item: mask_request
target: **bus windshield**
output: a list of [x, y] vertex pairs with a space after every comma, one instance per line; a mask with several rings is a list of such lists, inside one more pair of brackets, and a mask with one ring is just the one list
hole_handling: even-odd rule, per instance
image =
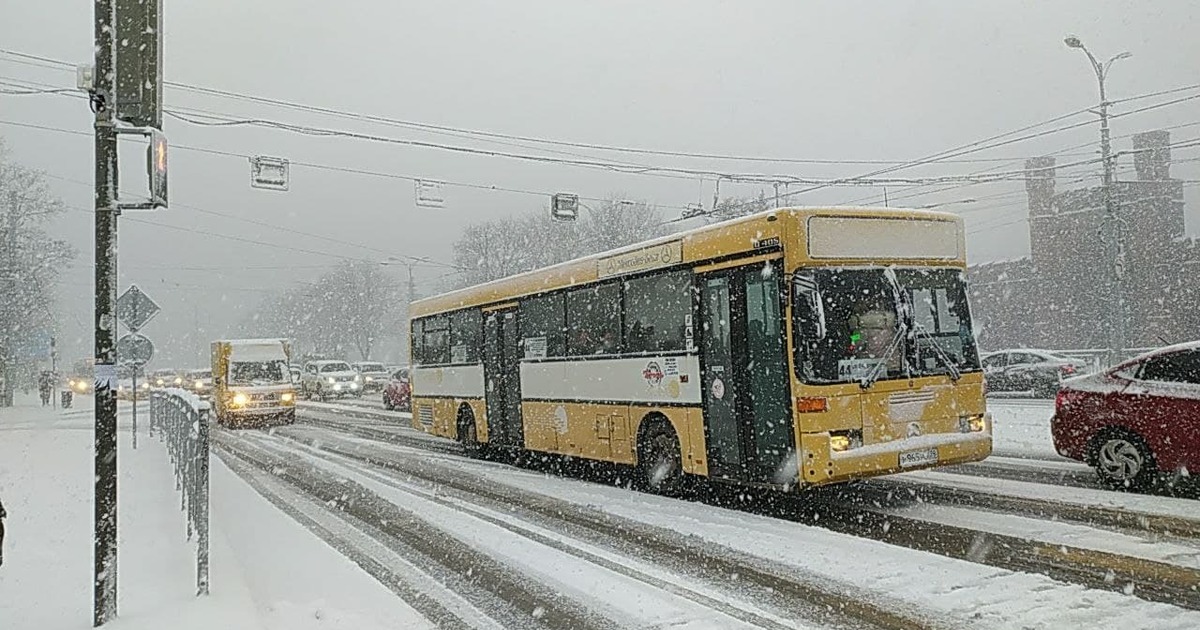
[[802, 272], [817, 288], [822, 313], [811, 299], [797, 290], [794, 311], [797, 331], [815, 330], [803, 320], [824, 316], [820, 334], [798, 335], [797, 362], [799, 376], [808, 383], [833, 383], [950, 374], [980, 370], [966, 298], [965, 278], [961, 270], [949, 268], [875, 268], [825, 269]]

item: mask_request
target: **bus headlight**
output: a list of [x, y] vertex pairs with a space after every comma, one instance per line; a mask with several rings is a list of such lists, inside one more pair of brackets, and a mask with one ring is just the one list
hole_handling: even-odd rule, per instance
[[842, 452], [863, 446], [862, 445], [862, 436], [861, 431], [855, 430], [848, 430], [844, 431], [830, 432], [830, 447], [833, 452]]
[[294, 392], [285, 392], [280, 395], [280, 400], [283, 402], [292, 402], [294, 398]]
[[248, 397], [243, 393], [239, 392], [234, 395], [232, 399], [232, 405], [238, 407], [245, 406], [248, 401]]
[[982, 432], [986, 430], [987, 424], [985, 414], [968, 414], [960, 415], [958, 425], [960, 433]]

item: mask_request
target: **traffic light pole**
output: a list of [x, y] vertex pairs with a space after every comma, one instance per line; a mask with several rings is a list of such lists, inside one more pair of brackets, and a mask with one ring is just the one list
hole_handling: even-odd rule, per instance
[[94, 522], [94, 590], [93, 625], [99, 627], [117, 616], [117, 409], [116, 388], [115, 309], [117, 282], [117, 230], [118, 216], [116, 188], [118, 172], [116, 119], [114, 35], [116, 27], [115, 0], [95, 0], [94, 17], [95, 60], [92, 105], [95, 115], [95, 333]]

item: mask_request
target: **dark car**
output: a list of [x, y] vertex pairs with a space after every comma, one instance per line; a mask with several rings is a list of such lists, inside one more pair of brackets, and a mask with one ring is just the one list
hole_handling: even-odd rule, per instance
[[1040, 350], [1018, 349], [998, 351], [984, 355], [981, 360], [987, 384], [988, 390], [994, 392], [1032, 392], [1034, 396], [1052, 398], [1058, 390], [1060, 382], [1064, 379], [1080, 375], [1086, 368], [1086, 362]]
[[1153, 485], [1160, 473], [1176, 472], [1183, 474], [1200, 470], [1200, 341], [1168, 347], [1136, 357], [1107, 371], [1065, 381], [1058, 394], [1051, 429], [1056, 450], [1062, 455], [1094, 465], [1102, 481], [1116, 488], [1141, 489]]
[[403, 368], [394, 371], [391, 375], [390, 379], [383, 391], [382, 397], [384, 407], [389, 410], [411, 411], [411, 387], [408, 370]]

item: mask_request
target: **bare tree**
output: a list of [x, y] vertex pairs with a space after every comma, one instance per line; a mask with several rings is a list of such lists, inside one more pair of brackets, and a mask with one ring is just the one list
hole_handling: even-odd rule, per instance
[[0, 364], [3, 386], [0, 390], [0, 404], [10, 405], [15, 381], [23, 371], [27, 374], [35, 368], [35, 360], [22, 355], [19, 350], [54, 334], [56, 327], [56, 317], [52, 309], [54, 287], [61, 271], [76, 253], [64, 241], [52, 239], [42, 228], [47, 221], [65, 210], [63, 203], [51, 193], [43, 173], [10, 161], [4, 146], [0, 141], [0, 207], [5, 211], [0, 226], [0, 339]]
[[243, 329], [252, 334], [266, 336], [283, 336], [293, 339], [297, 345], [297, 354], [313, 354], [341, 357], [352, 347], [362, 360], [369, 360], [377, 342], [386, 335], [388, 325], [396, 320], [395, 313], [404, 308], [395, 279], [382, 271], [379, 266], [364, 262], [345, 262], [313, 283], [298, 285], [266, 301], [244, 322]]
[[459, 277], [459, 286], [473, 285], [653, 238], [664, 233], [664, 219], [658, 209], [642, 201], [628, 201], [621, 195], [612, 195], [608, 199], [585, 208], [581, 219], [575, 222], [562, 222], [551, 220], [548, 209], [509, 218], [486, 221], [469, 226], [454, 246], [454, 264], [465, 270]]
[[768, 197], [765, 191], [760, 191], [756, 197], [747, 197], [743, 198], [733, 197], [727, 197], [718, 202], [713, 210], [707, 216], [710, 223], [714, 223], [749, 215], [768, 210], [774, 208], [774, 200]]

